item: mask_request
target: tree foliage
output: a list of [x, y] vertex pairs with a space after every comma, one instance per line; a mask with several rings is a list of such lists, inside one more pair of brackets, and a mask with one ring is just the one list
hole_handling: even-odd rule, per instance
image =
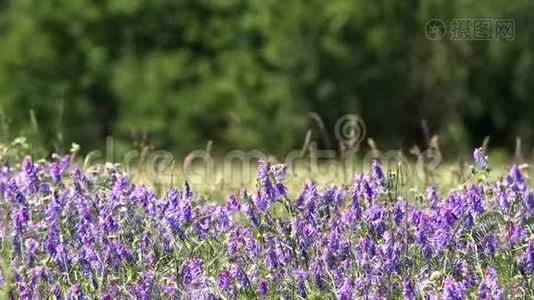
[[[422, 141], [420, 122], [426, 119], [432, 132], [439, 133], [451, 148], [471, 143], [479, 144], [485, 135], [491, 134], [495, 145], [510, 145], [518, 134], [528, 142], [532, 128], [534, 63], [531, 32], [534, 27], [534, 19], [528, 14], [534, 7], [531, 1], [498, 2], [361, 0], [304, 1], [182, 0], [112, 0], [108, 1], [74, 0], [70, 1], [0, 0], [0, 102], [2, 113], [17, 134], [31, 127], [29, 111], [34, 111], [42, 140], [72, 141], [96, 147], [108, 134], [127, 140], [133, 134], [150, 133], [157, 145], [174, 148], [183, 153], [202, 146], [211, 139], [219, 149], [253, 148], [280, 154], [301, 144], [310, 123], [307, 112], [318, 112], [332, 136], [335, 120], [346, 113], [358, 113], [367, 123], [368, 134], [387, 146], [396, 147]], [[424, 33], [426, 21], [437, 17], [447, 23], [454, 18], [515, 19], [515, 41], [432, 41]]]

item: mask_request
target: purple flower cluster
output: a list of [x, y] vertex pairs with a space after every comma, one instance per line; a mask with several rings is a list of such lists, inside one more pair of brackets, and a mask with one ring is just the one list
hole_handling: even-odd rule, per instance
[[477, 165], [480, 169], [485, 170], [488, 168], [487, 161], [487, 159], [483, 152], [482, 148], [476, 148], [473, 153], [474, 158]]
[[[494, 181], [472, 179], [444, 193], [434, 186], [412, 194], [403, 194], [388, 183], [395, 175], [386, 175], [378, 161], [372, 163], [371, 174], [356, 174], [352, 183], [346, 187], [334, 185], [319, 187], [310, 179], [290, 198], [285, 182], [287, 167], [260, 160], [256, 188], [229, 194], [225, 201], [208, 201], [193, 192], [187, 183], [180, 189], [170, 187], [161, 195], [154, 194], [144, 184], [134, 184], [114, 167], [96, 167], [83, 171], [66, 156], [39, 163], [26, 158], [18, 167], [11, 167], [4, 161], [0, 173], [1, 210], [0, 233], [3, 268], [0, 274], [0, 291], [11, 297], [25, 299], [72, 299], [95, 298], [179, 299], [324, 298], [353, 299], [505, 299], [512, 295], [527, 298], [533, 296], [534, 258], [534, 196], [520, 168], [514, 165], [506, 176]], [[487, 169], [485, 157], [475, 150], [475, 157], [480, 168]], [[425, 200], [421, 206], [414, 205], [418, 197]]]

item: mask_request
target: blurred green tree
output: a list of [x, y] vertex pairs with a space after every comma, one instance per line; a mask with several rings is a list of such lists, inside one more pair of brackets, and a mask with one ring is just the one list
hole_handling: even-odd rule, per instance
[[[336, 119], [347, 113], [357, 113], [366, 121], [369, 134], [385, 147], [400, 147], [423, 142], [421, 120], [427, 120], [430, 130], [441, 135], [449, 151], [479, 143], [485, 135], [492, 134], [493, 146], [511, 145], [516, 135], [521, 135], [527, 144], [532, 141], [534, 58], [531, 33], [534, 26], [534, 18], [529, 15], [534, 3], [524, 0], [509, 3], [492, 1], [481, 3], [438, 0], [422, 1], [318, 0], [256, 1], [232, 0], [153, 0], [68, 1], [2, 0], [0, 6], [0, 107], [16, 135], [36, 128], [30, 121], [30, 109], [34, 112], [41, 140], [60, 144], [76, 140], [89, 148], [99, 146], [108, 134], [126, 141], [134, 134], [148, 132], [159, 147], [171, 147], [181, 154], [204, 146], [207, 140], [213, 140], [217, 149], [252, 148], [279, 154], [300, 145], [310, 124], [306, 113], [315, 111], [322, 117], [331, 136]], [[432, 41], [424, 35], [425, 23], [432, 18], [443, 19], [447, 24], [454, 18], [514, 19], [516, 27], [514, 41]]]

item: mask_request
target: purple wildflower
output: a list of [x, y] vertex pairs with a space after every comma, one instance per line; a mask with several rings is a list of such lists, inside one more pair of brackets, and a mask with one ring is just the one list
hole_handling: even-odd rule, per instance
[[295, 269], [297, 270], [294, 270], [293, 275], [295, 279], [296, 286], [297, 292], [298, 295], [304, 298], [306, 298], [306, 291], [305, 282], [306, 274], [303, 270], [299, 269]]
[[319, 259], [318, 261], [314, 261], [310, 266], [310, 273], [316, 286], [321, 290], [325, 289], [324, 288], [323, 271], [322, 263]]
[[275, 242], [272, 237], [271, 234], [267, 233], [264, 235], [265, 243], [266, 255], [265, 259], [265, 263], [268, 267], [272, 268], [276, 268], [279, 264], [280, 262], [280, 258], [276, 250], [276, 247]]
[[235, 264], [233, 264], [230, 269], [230, 272], [233, 278], [239, 283], [241, 287], [246, 288], [250, 286], [249, 281], [247, 276], [243, 270], [239, 265]]
[[380, 164], [377, 160], [373, 160], [372, 163], [372, 174], [374, 179], [376, 180], [379, 185], [383, 185], [385, 181], [385, 179], [384, 174], [382, 170], [382, 166]]
[[266, 197], [268, 201], [273, 201], [276, 195], [273, 184], [270, 177], [271, 171], [271, 163], [267, 161], [261, 160], [258, 163], [257, 171], [258, 179], [260, 185], [265, 193]]
[[229, 194], [227, 197], [227, 206], [230, 211], [239, 211], [241, 208], [241, 206], [237, 200], [234, 194]]
[[508, 177], [512, 179], [512, 182], [517, 184], [522, 185], [525, 183], [525, 180], [521, 173], [521, 170], [519, 166], [515, 164], [511, 166]]
[[528, 190], [523, 191], [521, 196], [522, 200], [522, 213], [525, 218], [527, 218], [533, 215], [534, 215], [534, 195], [531, 190], [527, 189]]
[[254, 206], [248, 203], [246, 203], [242, 205], [242, 212], [251, 222], [255, 227], [259, 227], [260, 223], [260, 220], [256, 210]]
[[478, 299], [485, 300], [498, 300], [503, 299], [502, 290], [500, 286], [496, 277], [496, 272], [494, 268], [488, 267], [486, 270], [486, 275], [479, 285]]
[[190, 261], [189, 266], [189, 272], [190, 270], [192, 280], [197, 282], [201, 285], [203, 286], [207, 284], [206, 282], [206, 278], [205, 278], [201, 268], [201, 260], [197, 258], [194, 258]]
[[488, 168], [487, 161], [487, 159], [482, 150], [482, 148], [476, 148], [473, 153], [474, 159], [477, 165], [480, 169], [485, 170]]
[[75, 300], [73, 299], [80, 300], [85, 299], [84, 295], [82, 291], [80, 283], [77, 283], [67, 290], [66, 295], [66, 299], [69, 300]]
[[443, 282], [442, 292], [441, 299], [444, 300], [462, 300], [463, 298], [463, 292], [460, 286], [453, 280], [451, 276], [447, 276]]
[[489, 233], [482, 239], [480, 247], [482, 252], [486, 255], [490, 256], [494, 253], [495, 253], [497, 246], [497, 238], [495, 234], [496, 233]]
[[354, 227], [357, 220], [358, 220], [357, 213], [353, 208], [349, 207], [348, 206], [341, 214], [341, 222], [346, 225], [350, 227]]
[[268, 209], [268, 203], [266, 199], [264, 199], [262, 192], [259, 190], [257, 190], [252, 196], [253, 201], [256, 208], [261, 211], [264, 212]]
[[393, 208], [392, 215], [392, 219], [395, 226], [400, 227], [404, 216], [405, 203], [406, 203], [403, 197], [399, 196]]
[[60, 182], [61, 178], [61, 170], [59, 164], [55, 162], [54, 162], [49, 165], [49, 169], [50, 175], [53, 181], [56, 183]]
[[440, 228], [434, 233], [433, 240], [433, 245], [435, 250], [436, 248], [436, 251], [441, 252], [447, 247], [449, 243], [451, 238], [451, 234], [450, 229], [446, 228]]
[[255, 258], [259, 256], [260, 252], [260, 247], [256, 240], [255, 240], [252, 238], [246, 238], [245, 241], [245, 249], [247, 253], [247, 255], [251, 258]]
[[430, 205], [430, 208], [434, 210], [438, 209], [439, 207], [440, 200], [435, 188], [432, 186], [431, 186], [427, 188], [427, 199]]
[[272, 168], [271, 168], [273, 172], [274, 178], [276, 182], [282, 182], [286, 179], [287, 173], [287, 165], [285, 164], [279, 164], [272, 166]]
[[350, 203], [349, 204], [352, 209], [354, 213], [354, 217], [357, 219], [360, 219], [362, 215], [362, 210], [359, 203], [359, 197], [360, 199], [359, 191], [358, 187], [354, 184], [349, 190]]
[[193, 194], [190, 186], [188, 182], [185, 182], [183, 187], [182, 194], [182, 201], [188, 202], [192, 200], [193, 196]]
[[337, 292], [337, 296], [338, 300], [348, 300], [352, 299], [352, 293], [353, 283], [351, 279], [349, 278], [345, 278], [342, 283]]
[[385, 222], [384, 215], [385, 211], [384, 206], [376, 204], [378, 205], [373, 205], [365, 212], [365, 216], [368, 223], [367, 224], [368, 228], [378, 236], [381, 236], [385, 229]]
[[526, 229], [521, 225], [516, 225], [512, 222], [511, 222], [506, 225], [507, 239], [508, 242], [511, 247], [515, 246], [518, 243], [522, 241], [525, 235], [526, 231]]
[[468, 194], [468, 203], [471, 210], [477, 214], [482, 214], [485, 210], [483, 206], [483, 202], [484, 202], [483, 196], [484, 192], [482, 186], [472, 185], [469, 187]]
[[51, 289], [52, 293], [57, 300], [62, 299], [62, 294], [61, 289], [58, 284], [53, 284], [51, 287]]
[[368, 206], [372, 205], [374, 197], [375, 197], [376, 193], [371, 184], [368, 180], [364, 178], [362, 182], [361, 182], [363, 194], [364, 195], [366, 200], [367, 200]]
[[229, 272], [225, 270], [224, 270], [220, 272], [218, 278], [218, 285], [220, 290], [224, 292], [226, 292], [230, 290], [231, 282], [231, 278]]
[[268, 292], [268, 288], [267, 283], [264, 279], [258, 279], [258, 291], [260, 295], [264, 297], [267, 296]]
[[534, 274], [534, 240], [529, 240], [525, 249], [520, 255], [518, 259], [519, 264], [523, 270], [526, 274], [530, 275]]

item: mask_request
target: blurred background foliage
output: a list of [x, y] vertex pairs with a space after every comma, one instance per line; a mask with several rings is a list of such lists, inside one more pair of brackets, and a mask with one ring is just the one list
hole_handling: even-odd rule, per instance
[[[146, 134], [155, 145], [183, 154], [205, 146], [212, 139], [215, 149], [257, 149], [276, 154], [300, 147], [308, 129], [318, 127], [308, 114], [315, 111], [322, 119], [331, 137], [336, 119], [347, 113], [356, 113], [366, 121], [368, 136], [372, 136], [382, 148], [408, 148], [414, 144], [425, 145], [420, 122], [425, 119], [431, 133], [439, 133], [443, 151], [456, 152], [480, 144], [486, 135], [491, 135], [491, 146], [512, 149], [517, 135], [521, 137], [526, 148], [532, 144], [534, 101], [534, 2], [530, 0], [505, 1], [397, 0], [288, 0], [284, 1], [204, 0], [68, 0], [0, 0], [0, 106], [2, 121], [2, 139], [11, 139], [20, 134], [34, 135], [51, 148], [63, 149], [74, 140], [88, 149], [100, 148], [110, 135], [126, 144]], [[515, 41], [432, 41], [424, 33], [426, 21], [433, 18], [443, 19], [447, 24], [454, 18], [515, 19]]]

